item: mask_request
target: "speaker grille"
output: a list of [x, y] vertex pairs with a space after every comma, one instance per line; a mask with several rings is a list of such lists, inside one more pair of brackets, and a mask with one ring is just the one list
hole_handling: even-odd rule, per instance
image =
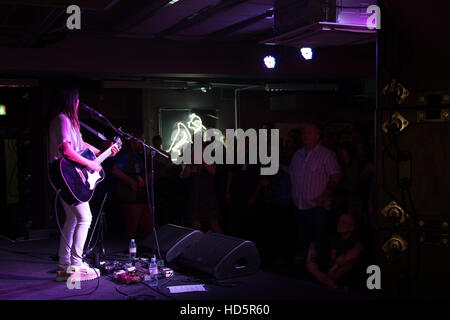
[[[158, 241], [161, 253], [166, 260], [170, 262], [176, 258], [187, 248], [203, 236], [204, 235], [200, 231], [178, 226], [169, 224], [163, 226], [157, 230]], [[155, 252], [157, 251], [156, 239], [153, 233], [142, 243], [144, 247], [151, 249]]]
[[190, 247], [186, 249], [180, 257], [179, 263], [184, 266], [210, 274], [219, 279], [223, 279], [245, 275], [253, 273], [259, 269], [260, 261], [259, 255], [255, 245], [249, 241], [232, 237], [210, 233], [205, 235], [197, 242]]

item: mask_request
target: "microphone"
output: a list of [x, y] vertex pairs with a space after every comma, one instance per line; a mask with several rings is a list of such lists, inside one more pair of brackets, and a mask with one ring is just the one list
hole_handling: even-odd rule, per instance
[[94, 117], [103, 118], [103, 115], [99, 113], [99, 112], [92, 108], [82, 102], [80, 102], [79, 105], [82, 109], [88, 112]]

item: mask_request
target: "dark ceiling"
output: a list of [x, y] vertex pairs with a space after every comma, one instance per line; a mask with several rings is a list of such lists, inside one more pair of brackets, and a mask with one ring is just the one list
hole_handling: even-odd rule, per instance
[[[73, 74], [115, 78], [129, 76], [145, 79], [166, 78], [220, 78], [241, 81], [277, 81], [285, 79], [314, 79], [348, 77], [373, 77], [375, 73], [375, 47], [374, 42], [349, 48], [329, 39], [338, 39], [329, 30], [325, 33], [311, 32], [307, 26], [318, 21], [310, 6], [317, 12], [328, 1], [312, 0], [300, 2], [307, 7], [299, 9], [297, 0], [70, 0], [0, 0], [0, 77], [6, 78], [10, 75], [35, 76], [46, 74]], [[265, 45], [265, 40], [279, 35], [279, 27], [298, 28], [306, 25], [304, 32], [315, 48], [321, 47], [313, 61], [304, 61], [299, 55], [298, 47], [286, 45]], [[72, 3], [81, 7], [81, 30], [68, 30], [65, 24], [69, 15], [66, 10]], [[266, 54], [275, 54], [279, 62], [276, 70], [267, 70], [262, 62]], [[344, 32], [345, 42], [355, 44], [355, 33]]]
[[68, 32], [66, 25], [67, 14], [66, 9], [68, 5], [77, 4], [82, 8], [82, 24], [80, 32], [108, 35], [118, 37], [160, 39], [191, 41], [207, 40], [226, 41], [251, 41], [256, 43], [268, 37], [272, 36], [274, 0], [116, 0], [62, 1], [28, 0], [22, 1], [0, 1], [0, 45], [18, 47], [39, 47], [62, 41]]
[[[79, 0], [0, 0], [0, 78], [7, 78], [11, 75], [34, 76], [45, 74], [73, 74], [107, 78], [134, 77], [141, 79], [171, 78], [194, 79], [225, 79], [242, 82], [266, 82], [340, 78], [373, 78], [376, 73], [374, 36], [367, 42], [367, 32], [352, 32], [333, 30], [333, 19], [324, 19], [331, 24], [322, 25], [323, 17], [317, 17], [317, 6], [329, 5], [334, 0]], [[444, 77], [448, 75], [450, 49], [448, 20], [450, 0], [434, 0], [428, 3], [406, 0], [377, 0], [382, 7], [382, 28], [379, 39], [380, 54], [388, 68], [412, 74], [439, 73]], [[66, 7], [77, 3], [82, 9], [81, 30], [67, 30], [66, 25]], [[301, 44], [314, 47], [315, 59], [306, 62], [299, 56], [298, 49]], [[267, 70], [261, 61], [266, 54], [277, 55], [277, 69]], [[345, 0], [360, 10], [354, 14], [360, 16], [367, 4], [376, 0]], [[337, 18], [335, 25], [343, 26]], [[273, 41], [281, 37], [286, 41]]]

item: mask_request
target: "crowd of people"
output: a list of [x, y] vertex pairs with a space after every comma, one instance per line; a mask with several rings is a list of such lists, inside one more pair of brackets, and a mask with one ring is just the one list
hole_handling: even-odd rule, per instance
[[[279, 170], [273, 175], [262, 175], [266, 165], [253, 162], [251, 138], [246, 138], [243, 149], [239, 147], [233, 164], [206, 163], [205, 158], [177, 165], [171, 162], [171, 157], [150, 156], [140, 142], [133, 140], [115, 157], [119, 150], [116, 146], [107, 142], [97, 148], [82, 139], [78, 117], [79, 97], [78, 90], [71, 88], [62, 91], [49, 119], [48, 138], [48, 162], [57, 166], [61, 158], [88, 168], [90, 173], [104, 169], [107, 181], [99, 185], [92, 200], [71, 205], [71, 199], [61, 198], [65, 214], [58, 255], [59, 263], [56, 280], [63, 281], [69, 277], [68, 267], [72, 265], [84, 280], [95, 279], [100, 273], [82, 261], [83, 250], [92, 220], [92, 212], [108, 211], [107, 221], [114, 220], [128, 239], [145, 239], [159, 226], [169, 223], [253, 241], [259, 250], [264, 265], [269, 265], [293, 262], [302, 266], [308, 276], [320, 283], [333, 288], [337, 288], [356, 279], [362, 265], [368, 265], [373, 245], [374, 217], [374, 166], [370, 159], [370, 149], [361, 132], [355, 130], [344, 139], [329, 134], [317, 123], [306, 124], [302, 129], [292, 129], [281, 142]], [[95, 161], [79, 155], [87, 147], [98, 157], [104, 149], [110, 149], [109, 157], [100, 165]], [[163, 140], [159, 135], [152, 138], [153, 147], [162, 151]], [[226, 144], [207, 145], [215, 142], [202, 143], [203, 150], [225, 148]], [[269, 138], [266, 150], [270, 154], [275, 150]], [[274, 130], [273, 124], [265, 124], [262, 129]], [[143, 132], [133, 132], [136, 137], [144, 138]], [[154, 185], [154, 203], [149, 188]], [[75, 181], [80, 177], [75, 174], [69, 178]], [[264, 145], [259, 141], [258, 148]]]
[[[232, 165], [220, 164], [191, 164], [177, 165], [157, 155], [155, 159], [155, 196], [156, 216], [152, 217], [145, 188], [145, 167], [142, 147], [132, 144], [117, 157], [111, 167], [116, 192], [121, 203], [124, 221], [124, 230], [128, 238], [145, 237], [153, 231], [153, 217], [157, 227], [167, 223], [171, 223], [210, 232], [221, 233], [253, 241], [257, 245], [264, 263], [274, 264], [295, 263], [304, 267], [307, 275], [316, 281], [333, 288], [355, 283], [362, 263], [370, 259], [373, 225], [371, 201], [371, 192], [373, 184], [374, 166], [370, 158], [369, 145], [360, 132], [355, 131], [345, 139], [327, 134], [320, 124], [310, 123], [299, 129], [292, 129], [280, 142], [280, 168], [276, 175], [260, 175], [260, 164], [250, 164], [247, 154], [245, 163]], [[163, 142], [160, 136], [155, 136], [151, 143], [160, 150]], [[267, 123], [264, 128], [273, 129], [273, 125]]]

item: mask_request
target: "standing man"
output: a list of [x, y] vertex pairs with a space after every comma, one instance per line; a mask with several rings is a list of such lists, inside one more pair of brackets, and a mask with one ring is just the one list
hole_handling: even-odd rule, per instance
[[294, 154], [289, 170], [292, 188], [292, 196], [293, 202], [298, 211], [296, 212], [297, 227], [299, 235], [303, 258], [306, 253], [311, 242], [316, 243], [317, 255], [318, 259], [323, 259], [325, 263], [329, 255], [329, 249], [330, 231], [329, 229], [331, 217], [331, 206], [334, 193], [342, 177], [341, 171], [337, 159], [336, 154], [331, 150], [321, 145], [322, 131], [320, 125], [311, 123], [306, 125], [303, 131], [302, 138], [304, 146]]

